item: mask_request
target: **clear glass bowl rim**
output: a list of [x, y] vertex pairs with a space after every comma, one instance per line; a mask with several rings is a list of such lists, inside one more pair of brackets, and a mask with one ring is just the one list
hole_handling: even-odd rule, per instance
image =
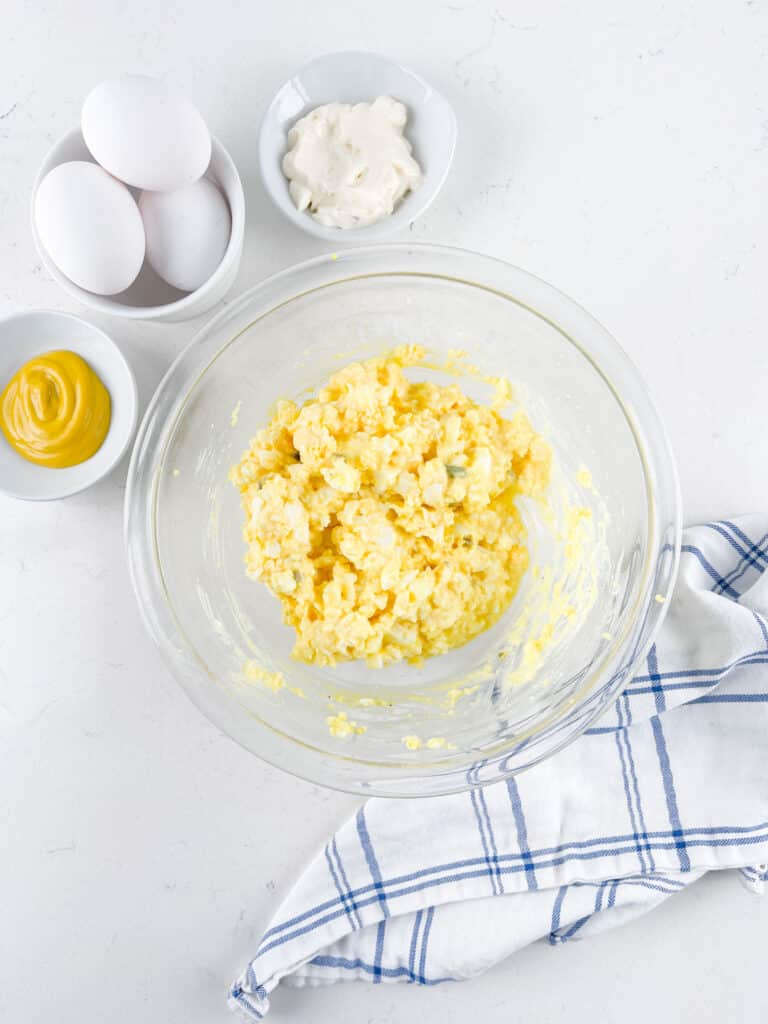
[[[124, 533], [130, 575], [143, 620], [173, 676], [202, 713], [232, 739], [263, 760], [301, 779], [343, 791], [367, 795], [416, 797], [456, 792], [514, 775], [553, 755], [584, 732], [610, 705], [652, 644], [669, 604], [651, 600], [653, 593], [671, 594], [678, 567], [682, 521], [680, 491], [674, 459], [664, 426], [636, 367], [610, 333], [579, 304], [543, 280], [500, 259], [456, 247], [419, 243], [395, 243], [347, 249], [306, 260], [262, 280], [228, 303], [202, 327], [169, 368], [152, 397], [139, 428], [130, 463], [125, 500]], [[239, 327], [223, 345], [217, 337], [220, 328], [252, 305], [251, 324], [277, 307], [324, 286], [362, 278], [396, 274], [446, 279], [485, 289], [526, 308], [551, 325], [590, 361], [619, 401], [636, 439], [639, 433], [646, 445], [640, 451], [648, 481], [650, 534], [644, 565], [646, 580], [637, 606], [645, 611], [602, 676], [579, 692], [583, 700], [602, 692], [593, 710], [534, 756], [510, 761], [509, 749], [497, 750], [481, 761], [441, 770], [439, 765], [424, 766], [424, 771], [392, 772], [392, 767], [349, 758], [342, 750], [328, 772], [328, 754], [322, 752], [323, 770], [315, 774], [311, 761], [296, 767], [291, 754], [310, 749], [261, 721], [258, 725], [284, 740], [283, 756], [269, 756], [255, 743], [254, 720], [221, 700], [220, 688], [188, 648], [166, 595], [155, 535], [157, 484], [167, 442], [194, 386], [217, 356], [248, 327]], [[633, 655], [620, 674], [611, 671], [633, 647]], [[364, 778], [349, 774], [350, 761]], [[659, 561], [663, 548], [671, 553], [665, 562]]]

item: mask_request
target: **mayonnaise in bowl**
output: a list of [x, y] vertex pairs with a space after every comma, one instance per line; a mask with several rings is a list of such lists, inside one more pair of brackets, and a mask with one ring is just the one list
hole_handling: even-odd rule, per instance
[[387, 96], [381, 96], [372, 103], [330, 103], [316, 108], [299, 120], [288, 132], [288, 149], [283, 158], [282, 167], [288, 182], [291, 197], [298, 211], [306, 211], [323, 226], [351, 229], [369, 226], [389, 217], [406, 194], [419, 186], [422, 177], [421, 168], [412, 155], [412, 146], [404, 134], [408, 116], [405, 105]]

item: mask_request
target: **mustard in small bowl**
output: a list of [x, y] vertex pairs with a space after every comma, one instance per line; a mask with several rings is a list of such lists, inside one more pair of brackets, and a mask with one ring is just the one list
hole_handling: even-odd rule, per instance
[[104, 331], [73, 314], [49, 310], [27, 310], [0, 319], [0, 495], [27, 500], [55, 500], [81, 492], [106, 476], [119, 462], [129, 446], [135, 427], [138, 405], [136, 385], [131, 368], [115, 342]]
[[77, 353], [67, 350], [58, 350], [33, 357], [14, 374], [0, 396], [0, 428], [11, 446], [27, 460], [36, 464], [58, 469], [77, 465], [92, 457], [101, 446], [108, 432], [111, 416], [111, 398], [105, 386], [89, 364]]

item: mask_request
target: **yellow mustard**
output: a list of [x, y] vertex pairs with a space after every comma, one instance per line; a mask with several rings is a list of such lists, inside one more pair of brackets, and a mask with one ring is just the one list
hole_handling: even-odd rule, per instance
[[86, 361], [72, 351], [60, 350], [34, 357], [18, 370], [8, 383], [0, 397], [0, 426], [7, 440], [17, 452], [30, 462], [53, 468], [71, 467], [89, 459], [101, 446], [108, 431], [111, 415], [110, 395], [102, 382]]

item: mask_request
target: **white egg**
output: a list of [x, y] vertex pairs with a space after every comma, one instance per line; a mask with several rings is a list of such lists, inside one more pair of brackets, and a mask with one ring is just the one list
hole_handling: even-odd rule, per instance
[[77, 285], [96, 294], [114, 295], [129, 287], [139, 274], [145, 254], [145, 236], [141, 217], [136, 202], [127, 188], [95, 163], [74, 161], [58, 165], [42, 179], [36, 193], [34, 203], [35, 226], [42, 245], [58, 268]]
[[183, 94], [165, 83], [144, 75], [124, 75], [101, 83], [87, 96], [82, 110], [81, 127], [86, 145], [98, 163], [123, 182], [140, 189], [171, 190], [193, 182], [205, 173], [211, 154], [210, 133], [199, 111]]
[[230, 238], [231, 218], [227, 202], [217, 187], [208, 178], [202, 178], [190, 185], [168, 192], [145, 191], [140, 195], [138, 204], [144, 224], [147, 260], [160, 277], [173, 286], [185, 291], [194, 291], [208, 280], [222, 260]]

